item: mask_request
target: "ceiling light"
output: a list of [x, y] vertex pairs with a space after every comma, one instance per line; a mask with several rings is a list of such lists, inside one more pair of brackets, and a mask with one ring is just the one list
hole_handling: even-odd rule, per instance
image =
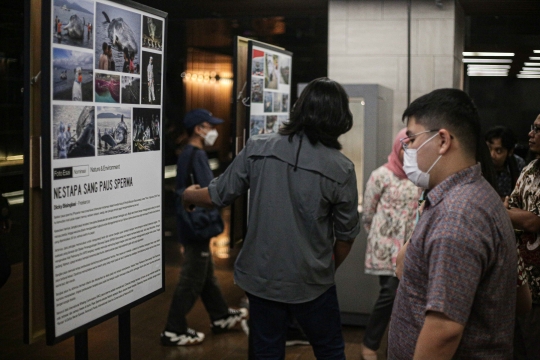
[[540, 78], [540, 74], [536, 75], [522, 74], [517, 74], [516, 76], [519, 78]]
[[540, 57], [529, 57], [530, 60], [540, 60]]
[[515, 55], [514, 53], [507, 53], [489, 52], [462, 52], [463, 56], [496, 56], [507, 57], [511, 57]]
[[508, 70], [502, 70], [498, 71], [494, 70], [468, 70], [467, 72], [468, 74], [473, 73], [486, 73], [503, 74], [507, 74], [508, 72]]
[[471, 70], [466, 73], [471, 74], [481, 73], [485, 74], [508, 74], [508, 71], [506, 70], [497, 71], [495, 70]]
[[523, 70], [519, 72], [522, 74], [540, 74], [540, 70], [538, 71], [533, 71]]
[[465, 58], [461, 61], [463, 61], [463, 63], [512, 63], [512, 60], [510, 59], [479, 59]]
[[540, 67], [525, 67], [524, 65], [523, 70], [540, 70]]
[[466, 75], [471, 76], [508, 76], [508, 74], [502, 73], [469, 73]]
[[536, 63], [526, 62], [523, 64], [526, 66], [540, 66], [540, 63]]
[[540, 50], [535, 50], [532, 52], [536, 53], [540, 53]]
[[467, 67], [469, 69], [510, 69], [511, 66], [509, 65], [494, 65], [476, 64], [468, 64]]

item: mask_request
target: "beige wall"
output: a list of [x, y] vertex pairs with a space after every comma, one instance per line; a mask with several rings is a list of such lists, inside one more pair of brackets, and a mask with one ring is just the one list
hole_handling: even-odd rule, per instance
[[[401, 116], [407, 105], [407, 0], [329, 0], [329, 22], [328, 77], [342, 83], [357, 83], [380, 84], [394, 90], [393, 130], [394, 134], [402, 127]], [[411, 11], [411, 101], [420, 96], [434, 89], [444, 87], [462, 88], [462, 72], [461, 57], [464, 41], [464, 16], [461, 7], [452, 0], [443, 0], [443, 8], [438, 8], [433, 0], [413, 0]]]

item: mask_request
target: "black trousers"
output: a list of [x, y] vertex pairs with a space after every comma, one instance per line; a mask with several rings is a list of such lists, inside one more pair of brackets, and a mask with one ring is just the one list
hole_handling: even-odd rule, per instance
[[394, 301], [399, 283], [398, 277], [390, 276], [379, 276], [380, 290], [379, 295], [367, 324], [363, 342], [366, 347], [375, 351], [379, 349], [382, 338], [390, 320]]
[[178, 333], [184, 333], [187, 329], [186, 316], [200, 296], [203, 303], [212, 321], [228, 315], [228, 307], [222, 294], [216, 278], [214, 274], [214, 265], [208, 242], [202, 243], [184, 244], [184, 259], [180, 275], [180, 279], [173, 296], [169, 312], [166, 326], [166, 330]]

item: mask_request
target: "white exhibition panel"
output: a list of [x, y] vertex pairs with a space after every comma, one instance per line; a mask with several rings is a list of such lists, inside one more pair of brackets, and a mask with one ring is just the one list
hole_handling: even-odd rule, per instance
[[250, 67], [251, 73], [247, 75], [250, 83], [249, 131], [248, 136], [260, 134], [276, 133], [281, 125], [285, 122], [289, 120], [291, 96], [291, 82], [292, 56], [289, 52], [279, 51], [274, 46], [258, 46], [256, 42], [252, 42], [251, 53], [249, 57], [251, 61]]
[[[50, 78], [50, 140], [52, 235], [52, 280], [46, 292], [53, 295], [55, 337], [61, 336], [109, 314], [161, 289], [163, 273], [162, 234], [162, 138], [165, 19], [123, 4], [107, 1], [81, 1], [51, 0], [51, 17]], [[110, 52], [103, 51], [103, 42], [112, 45]]]

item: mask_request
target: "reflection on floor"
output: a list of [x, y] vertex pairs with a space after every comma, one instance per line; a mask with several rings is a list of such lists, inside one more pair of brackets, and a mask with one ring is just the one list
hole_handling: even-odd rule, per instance
[[[165, 245], [166, 269], [165, 267], [166, 287], [165, 292], [131, 310], [132, 352], [132, 359], [151, 359], [236, 360], [247, 359], [248, 338], [240, 328], [221, 335], [213, 335], [210, 330], [208, 316], [200, 300], [196, 304], [188, 316], [188, 322], [191, 327], [206, 334], [206, 339], [201, 345], [186, 347], [162, 347], [159, 342], [159, 334], [163, 329], [170, 302], [178, 277], [181, 259], [179, 245], [171, 238], [166, 238]], [[23, 281], [22, 262], [12, 266], [12, 274], [8, 282], [0, 291], [0, 358], [5, 359], [48, 359], [52, 360], [75, 359], [73, 337], [54, 346], [46, 346], [43, 339], [32, 345], [22, 344], [23, 323], [22, 314], [22, 285]], [[102, 360], [111, 359], [118, 359], [118, 323], [116, 318], [113, 318], [88, 330], [89, 344], [89, 358]], [[227, 258], [216, 258], [216, 274], [227, 302], [232, 306], [237, 306], [244, 295], [242, 290], [233, 284], [232, 271], [232, 263], [234, 256]], [[355, 327], [344, 327], [347, 358], [360, 359], [360, 345], [363, 329]], [[286, 360], [301, 359], [314, 359], [310, 346], [296, 346], [287, 348]]]

